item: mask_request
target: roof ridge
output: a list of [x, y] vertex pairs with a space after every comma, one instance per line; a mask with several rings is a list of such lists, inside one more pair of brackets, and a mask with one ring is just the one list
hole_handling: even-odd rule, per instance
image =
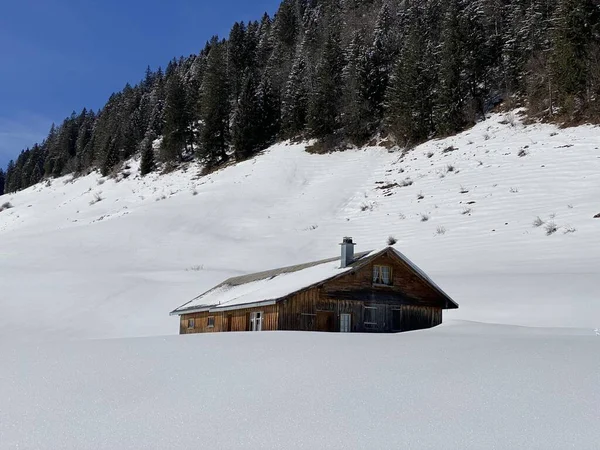
[[[287, 273], [292, 273], [322, 264], [333, 262], [340, 259], [340, 256], [333, 257], [304, 263], [282, 267], [231, 277], [218, 284], [215, 288], [226, 285], [235, 286], [248, 283], [253, 281], [257, 281], [271, 277]], [[351, 266], [365, 256], [374, 251], [372, 250], [357, 253], [353, 261], [349, 266]]]

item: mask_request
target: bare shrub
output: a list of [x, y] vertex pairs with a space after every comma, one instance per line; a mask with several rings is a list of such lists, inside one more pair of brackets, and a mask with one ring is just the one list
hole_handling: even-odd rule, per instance
[[399, 213], [398, 216], [400, 220], [402, 220], [406, 219], [406, 217], [403, 213]]
[[0, 212], [13, 208], [13, 205], [9, 202], [4, 202], [0, 207]]
[[569, 226], [565, 227], [563, 234], [567, 234], [576, 232], [576, 228]]
[[434, 152], [432, 151], [430, 151], [426, 153], [427, 158], [432, 158], [434, 156]]
[[512, 186], [509, 190], [510, 193], [517, 193], [519, 192], [518, 188], [514, 188]]
[[446, 231], [445, 227], [441, 226], [438, 226], [436, 230], [436, 234], [439, 235], [443, 235], [447, 232]]
[[549, 236], [553, 234], [557, 231], [558, 228], [554, 222], [548, 222], [545, 227], [546, 235]]
[[543, 219], [541, 219], [538, 215], [535, 220], [533, 222], [533, 227], [537, 227], [536, 228], [541, 226], [545, 223]]
[[424, 199], [424, 196], [422, 192], [419, 192], [417, 195], [417, 199], [420, 200]]
[[452, 145], [449, 146], [442, 150], [442, 153], [446, 154], [457, 150], [457, 148]]
[[489, 133], [485, 133], [483, 136], [484, 140], [486, 141], [490, 139], [491, 137]]
[[409, 178], [407, 178], [400, 182], [400, 186], [405, 187], [411, 186], [413, 183], [413, 181]]
[[420, 216], [421, 218], [421, 222], [427, 222], [429, 220], [430, 216], [428, 214], [424, 213], [423, 212]]
[[446, 172], [453, 172], [455, 171], [455, 167], [451, 164], [448, 164], [446, 167]]
[[468, 208], [464, 208], [461, 212], [462, 215], [467, 215], [471, 213], [472, 211], [472, 209], [467, 207]]
[[528, 154], [527, 150], [523, 149], [522, 149], [518, 152], [518, 156], [521, 157], [523, 157], [527, 155]]
[[468, 193], [469, 191], [469, 190], [465, 188], [465, 187], [461, 185], [459, 193], [460, 192], [462, 194]]
[[372, 211], [374, 208], [374, 204], [372, 203], [363, 203], [360, 208], [362, 212], [367, 211]]
[[92, 200], [90, 200], [89, 204], [92, 205], [93, 205], [103, 200], [102, 195], [101, 197], [101, 192], [96, 192], [94, 195]]
[[387, 244], [390, 246], [392, 246], [396, 244], [397, 243], [397, 239], [393, 236], [390, 235], [387, 240]]
[[204, 265], [196, 265], [191, 267], [187, 269], [185, 270], [187, 271], [200, 271], [204, 269]]

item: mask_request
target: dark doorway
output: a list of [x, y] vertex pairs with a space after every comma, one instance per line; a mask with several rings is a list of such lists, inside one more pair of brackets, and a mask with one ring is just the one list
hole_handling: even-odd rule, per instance
[[393, 309], [392, 312], [392, 331], [401, 331], [401, 310], [399, 309]]
[[233, 315], [232, 314], [228, 314], [227, 317], [227, 326], [226, 330], [229, 332], [233, 330], [232, 329]]
[[335, 331], [334, 315], [334, 311], [317, 311], [316, 318], [316, 330], [318, 331], [331, 332]]

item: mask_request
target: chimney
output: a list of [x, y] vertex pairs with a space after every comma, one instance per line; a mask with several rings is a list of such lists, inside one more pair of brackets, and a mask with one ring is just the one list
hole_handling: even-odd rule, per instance
[[341, 251], [340, 268], [344, 268], [351, 264], [354, 260], [354, 246], [357, 245], [353, 243], [352, 237], [344, 237], [341, 244]]

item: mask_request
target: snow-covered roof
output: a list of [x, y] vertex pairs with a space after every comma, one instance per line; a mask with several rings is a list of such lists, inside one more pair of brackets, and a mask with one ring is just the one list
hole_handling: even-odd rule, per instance
[[211, 310], [218, 310], [235, 309], [241, 305], [245, 307], [268, 304], [302, 289], [352, 270], [369, 255], [377, 252], [370, 251], [356, 254], [353, 263], [344, 268], [340, 268], [340, 258], [336, 257], [299, 265], [292, 266], [230, 278], [217, 286], [176, 309], [170, 314], [178, 314]]
[[400, 259], [408, 265], [414, 272], [435, 289], [453, 305], [448, 307], [459, 307], [456, 303], [443, 291], [415, 264], [400, 252], [391, 247], [386, 247], [380, 250], [364, 252], [356, 254], [353, 262], [345, 268], [340, 268], [340, 257], [331, 258], [298, 265], [230, 278], [171, 312], [171, 316], [204, 311], [221, 311], [273, 304], [277, 301], [296, 292], [340, 275], [357, 269], [383, 253], [390, 250]]

